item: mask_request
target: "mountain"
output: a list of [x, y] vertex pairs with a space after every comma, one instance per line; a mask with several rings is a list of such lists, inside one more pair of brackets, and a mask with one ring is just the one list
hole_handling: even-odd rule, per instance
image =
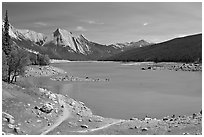
[[150, 43], [144, 40], [140, 40], [136, 42], [129, 42], [121, 43], [111, 44], [116, 48], [120, 48], [118, 49], [126, 50], [132, 48], [140, 48], [146, 46], [152, 45], [154, 43]]
[[111, 61], [146, 61], [165, 62], [188, 62], [201, 61], [202, 59], [202, 34], [195, 34], [197, 35], [192, 35], [184, 37], [177, 38], [164, 42], [144, 47], [127, 50], [123, 52], [119, 53], [107, 58], [100, 59], [100, 60]]
[[73, 33], [63, 29], [57, 28], [53, 33], [53, 37], [51, 41], [49, 41], [42, 45], [43, 47], [47, 49], [47, 50], [48, 51], [44, 52], [50, 56], [50, 58], [59, 59], [78, 60], [94, 60], [98, 59], [102, 57], [106, 57], [111, 55], [121, 50], [119, 49], [117, 49], [111, 46], [108, 46], [100, 44], [90, 41], [87, 39], [82, 35], [76, 36], [78, 35], [73, 34]]
[[44, 54], [48, 54], [50, 58], [55, 59], [77, 60], [97, 60], [101, 58], [105, 58], [126, 50], [129, 49], [133, 48], [137, 48], [149, 45], [151, 44], [143, 40], [137, 42], [110, 44], [112, 45], [105, 45], [96, 43], [89, 40], [82, 35], [76, 35], [66, 30], [58, 28], [53, 32], [51, 40], [48, 40], [48, 36], [44, 35], [45, 34], [34, 32], [36, 31], [21, 29], [17, 29], [10, 25], [9, 32], [10, 35], [13, 42], [22, 48], [28, 51], [36, 54], [39, 53]]
[[12, 38], [16, 40], [23, 41], [29, 41], [34, 43], [35, 44], [42, 45], [46, 40], [47, 38], [48, 37], [41, 33], [38, 33], [34, 31], [23, 29], [18, 29], [14, 28], [10, 23], [9, 28], [9, 34], [11, 37]]

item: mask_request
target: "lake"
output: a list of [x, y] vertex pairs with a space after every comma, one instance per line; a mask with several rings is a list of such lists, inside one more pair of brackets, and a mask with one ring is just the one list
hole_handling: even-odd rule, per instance
[[72, 62], [68, 63], [61, 63], [51, 64], [54, 66], [64, 69], [67, 73], [69, 75], [81, 77], [104, 78], [108, 78], [111, 80], [107, 82], [58, 82], [49, 80], [46, 78], [37, 79], [38, 83], [52, 87], [53, 89], [62, 94], [66, 94], [75, 99], [84, 102], [93, 112], [95, 114], [105, 117], [128, 119], [132, 117], [137, 117], [142, 118], [147, 115], [153, 117], [160, 118], [164, 116], [173, 114], [180, 115], [189, 115], [199, 111], [202, 107], [202, 72], [196, 72], [173, 71], [165, 70], [145, 70], [147, 71], [140, 70], [140, 65], [125, 65], [121, 63], [107, 62]]

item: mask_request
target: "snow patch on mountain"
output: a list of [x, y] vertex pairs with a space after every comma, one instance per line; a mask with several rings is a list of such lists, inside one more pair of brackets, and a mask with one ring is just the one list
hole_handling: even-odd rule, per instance
[[[23, 39], [25, 40], [29, 40], [36, 43], [37, 42], [44, 43], [46, 41], [47, 37], [48, 36], [43, 35], [45, 34], [39, 33], [38, 33], [34, 31], [23, 29], [18, 29], [14, 28], [10, 23], [9, 25], [9, 34], [12, 38], [22, 41]], [[4, 22], [2, 22], [2, 26], [4, 29]]]
[[47, 38], [44, 34], [40, 33], [38, 33], [34, 31], [23, 29], [18, 29], [17, 31], [23, 35], [25, 39], [32, 40], [30, 41], [36, 42], [45, 41]]

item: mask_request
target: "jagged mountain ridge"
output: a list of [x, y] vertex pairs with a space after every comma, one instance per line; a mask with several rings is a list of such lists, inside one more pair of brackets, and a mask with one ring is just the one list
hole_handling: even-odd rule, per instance
[[100, 44], [90, 41], [87, 39], [82, 35], [77, 36], [71, 32], [67, 31], [68, 30], [58, 28], [53, 32], [53, 36], [51, 40], [48, 40], [47, 36], [41, 33], [38, 33], [34, 31], [21, 29], [17, 29], [10, 25], [9, 33], [13, 41], [14, 42], [19, 46], [25, 49], [30, 52], [48, 54], [50, 58], [57, 59], [78, 60], [96, 60], [100, 58], [107, 57], [133, 47], [135, 48], [146, 45], [150, 45], [151, 44], [145, 41], [142, 41], [126, 43], [120, 43], [121, 47], [117, 46], [117, 44], [106, 45]]
[[146, 46], [152, 45], [154, 43], [150, 43], [144, 40], [140, 40], [136, 42], [128, 42], [122, 43], [110, 44], [112, 45], [116, 48], [123, 49], [121, 50], [126, 50], [130, 48], [140, 48]]
[[[41, 45], [46, 41], [47, 37], [47, 36], [41, 33], [38, 33], [34, 31], [25, 29], [18, 29], [14, 28], [10, 23], [9, 25], [9, 34], [11, 37], [11, 38], [22, 41], [23, 40], [27, 41], [31, 41], [37, 44]], [[4, 22], [3, 21], [2, 26], [4, 26]]]

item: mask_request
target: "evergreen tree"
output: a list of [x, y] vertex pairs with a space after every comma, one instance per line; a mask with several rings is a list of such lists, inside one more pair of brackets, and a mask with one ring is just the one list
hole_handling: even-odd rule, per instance
[[3, 81], [7, 81], [8, 75], [8, 67], [6, 53], [5, 55], [4, 51], [2, 51], [2, 79]]
[[10, 37], [9, 32], [9, 26], [8, 13], [6, 9], [6, 14], [4, 20], [4, 26], [3, 31], [2, 35], [3, 33], [2, 38], [2, 49], [8, 57], [9, 53], [10, 55], [11, 49]]

